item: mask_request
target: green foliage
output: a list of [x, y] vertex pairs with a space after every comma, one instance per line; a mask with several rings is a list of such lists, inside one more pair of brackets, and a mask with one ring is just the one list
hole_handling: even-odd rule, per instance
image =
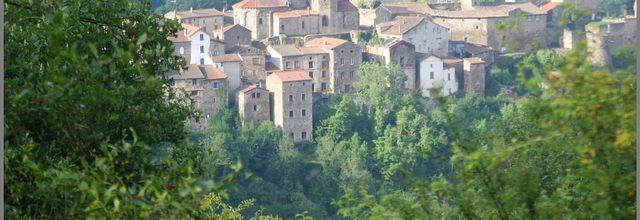
[[564, 2], [557, 7], [562, 11], [560, 19], [560, 24], [566, 28], [573, 30], [583, 29], [584, 26], [591, 21], [591, 16], [592, 12], [588, 10], [584, 9], [576, 8], [572, 3]]
[[627, 7], [629, 6], [633, 6], [634, 0], [598, 0], [597, 5], [598, 10], [600, 13], [604, 13], [606, 17], [624, 17], [627, 13]]

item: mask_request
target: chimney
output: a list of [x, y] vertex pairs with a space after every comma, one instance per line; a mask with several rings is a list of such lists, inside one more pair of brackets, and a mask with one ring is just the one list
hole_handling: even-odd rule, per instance
[[193, 8], [191, 6], [190, 11], [192, 14], [193, 12]]

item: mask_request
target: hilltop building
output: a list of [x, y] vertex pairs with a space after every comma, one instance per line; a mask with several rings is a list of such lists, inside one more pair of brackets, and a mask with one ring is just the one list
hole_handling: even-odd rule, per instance
[[224, 22], [224, 14], [214, 8], [204, 9], [191, 9], [187, 11], [172, 11], [165, 14], [164, 17], [168, 19], [176, 19], [184, 24], [189, 24], [201, 28], [206, 33], [211, 36], [215, 36], [214, 32], [220, 32]]
[[395, 38], [389, 38], [379, 45], [366, 45], [365, 59], [371, 62], [377, 62], [382, 65], [397, 64], [403, 69], [407, 78], [405, 85], [405, 89], [412, 90], [416, 88], [417, 81], [416, 73], [415, 46], [409, 42]]
[[169, 37], [169, 40], [172, 41], [175, 50], [174, 55], [180, 56], [184, 57], [189, 64], [209, 65], [213, 64], [210, 57], [215, 55], [224, 54], [224, 43], [216, 40], [212, 39], [210, 35], [205, 32], [203, 28], [188, 24], [183, 23], [182, 26], [183, 30], [176, 33], [176, 36]]
[[430, 19], [426, 17], [416, 17], [398, 16], [391, 21], [377, 25], [376, 30], [379, 36], [383, 38], [397, 38], [408, 42], [415, 45], [415, 51], [421, 53], [432, 54], [438, 56], [446, 56], [448, 49], [448, 29], [441, 25], [435, 23]]
[[420, 87], [423, 98], [433, 98], [454, 95], [458, 90], [458, 81], [454, 67], [444, 64], [442, 58], [430, 55], [420, 61], [419, 68], [420, 66]]
[[260, 123], [271, 120], [270, 119], [271, 110], [270, 112], [271, 104], [269, 95], [269, 91], [257, 85], [251, 85], [246, 87], [238, 92], [238, 108], [240, 117], [242, 120], [242, 124], [245, 125], [248, 123], [260, 124]]
[[289, 135], [294, 142], [308, 141], [313, 139], [313, 133], [312, 118], [313, 110], [311, 84], [311, 79], [305, 71], [282, 71], [275, 72], [268, 76], [266, 81], [267, 89], [271, 92], [273, 107], [273, 120], [274, 124], [282, 129], [285, 135]]

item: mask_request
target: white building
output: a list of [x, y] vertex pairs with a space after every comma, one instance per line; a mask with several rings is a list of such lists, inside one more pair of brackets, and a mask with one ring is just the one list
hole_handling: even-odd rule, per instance
[[178, 32], [175, 37], [168, 37], [173, 42], [177, 55], [182, 56], [187, 60], [188, 64], [207, 65], [211, 65], [213, 64], [210, 56], [214, 54], [218, 54], [220, 49], [225, 50], [222, 48], [211, 48], [212, 40], [210, 35], [205, 32], [202, 27], [199, 27], [183, 23], [182, 26], [183, 30]]
[[456, 79], [455, 68], [451, 67], [445, 66], [441, 58], [432, 55], [421, 60], [419, 65], [420, 69], [419, 71], [420, 87], [423, 97], [428, 98], [434, 98], [434, 96], [449, 96], [455, 94], [458, 90], [458, 80]]
[[448, 51], [448, 29], [445, 27], [435, 23], [430, 18], [424, 17], [416, 17], [398, 16], [392, 21], [379, 24], [376, 28], [376, 30], [381, 37], [386, 39], [395, 37], [408, 42], [415, 46], [415, 53], [421, 53], [430, 54], [438, 56], [445, 56]]
[[240, 90], [241, 86], [241, 66], [242, 58], [237, 54], [224, 54], [220, 55], [211, 57], [214, 66], [224, 72], [228, 76], [229, 88], [228, 87], [229, 93], [229, 99], [235, 101], [234, 95], [236, 91]]

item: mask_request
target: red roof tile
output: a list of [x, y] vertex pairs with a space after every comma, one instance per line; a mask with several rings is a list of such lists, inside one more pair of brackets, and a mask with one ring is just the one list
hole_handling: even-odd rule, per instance
[[242, 58], [237, 54], [221, 54], [223, 55], [219, 55], [211, 57], [212, 61], [215, 62], [241, 62], [242, 60]]
[[283, 8], [288, 6], [279, 0], [243, 0], [233, 5], [232, 8], [236, 9], [239, 8]]
[[386, 35], [401, 35], [411, 30], [423, 21], [426, 18], [420, 17], [419, 17], [398, 16], [392, 21], [381, 24], [381, 34]]
[[205, 65], [203, 66], [199, 66], [200, 70], [206, 75], [206, 79], [209, 80], [216, 80], [223, 79], [227, 78], [227, 75], [213, 65]]
[[276, 77], [281, 81], [284, 82], [305, 81], [310, 81], [311, 79], [306, 71], [279, 71], [271, 74], [270, 76], [272, 75]]
[[470, 63], [475, 64], [485, 63], [486, 62], [481, 59], [482, 58], [476, 57], [472, 57], [470, 58], [465, 58], [464, 61], [466, 61]]
[[298, 10], [294, 10], [281, 12], [277, 12], [273, 13], [274, 17], [283, 18], [296, 18], [304, 16], [318, 15], [318, 13], [313, 11], [311, 11], [304, 9], [300, 9]]
[[547, 12], [551, 10], [555, 9], [558, 4], [557, 2], [545, 2], [547, 3], [543, 3], [540, 7], [541, 10], [545, 12]]
[[255, 85], [250, 85], [244, 88], [237, 92], [242, 93], [246, 93], [258, 87]]
[[329, 49], [332, 49], [345, 43], [349, 41], [347, 41], [342, 39], [325, 37], [323, 37], [319, 38], [313, 39], [305, 43], [304, 47], [317, 47]]
[[181, 24], [182, 27], [182, 30], [181, 30], [176, 33], [176, 37], [168, 37], [169, 40], [173, 42], [182, 42], [189, 41], [191, 36], [201, 29], [201, 27], [199, 27], [192, 25], [184, 23]]

